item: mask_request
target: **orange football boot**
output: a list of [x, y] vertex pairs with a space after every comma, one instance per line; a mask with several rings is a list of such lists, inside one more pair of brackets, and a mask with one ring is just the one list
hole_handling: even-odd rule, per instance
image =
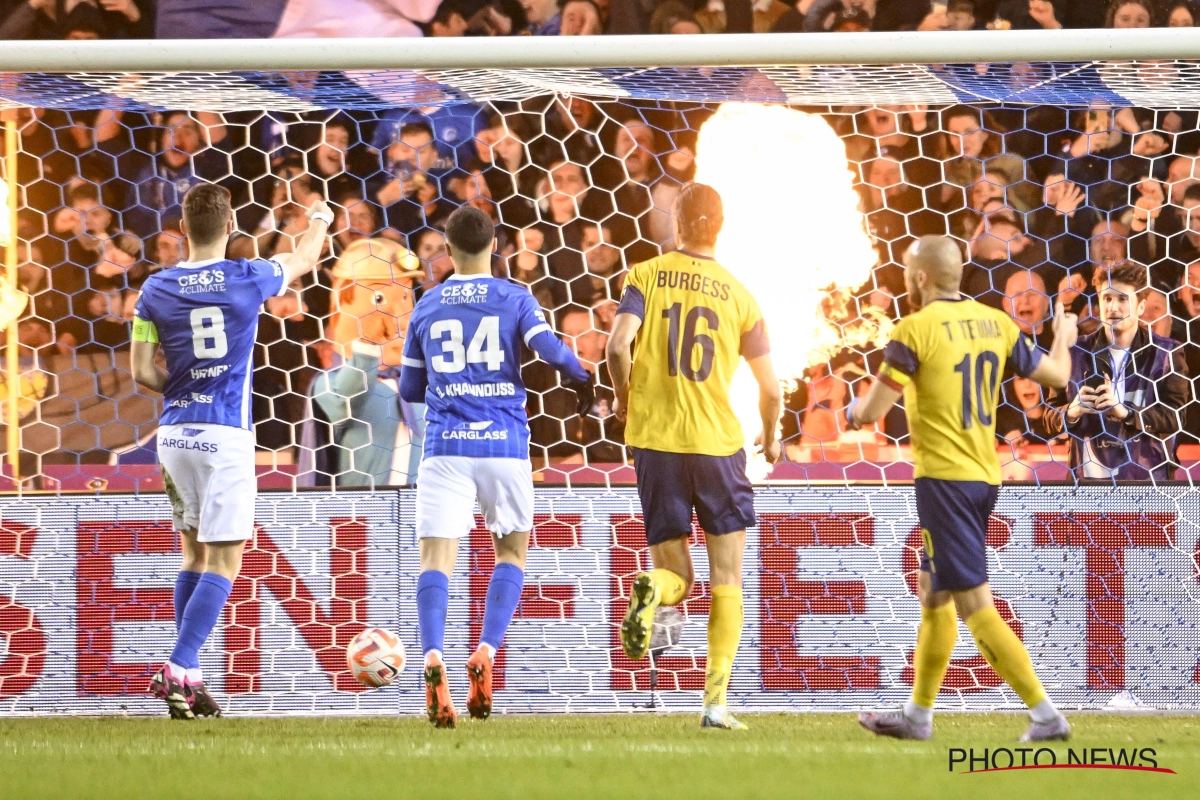
[[439, 659], [432, 657], [427, 658], [424, 673], [428, 719], [438, 728], [455, 728], [457, 723], [457, 713], [454, 707], [448, 684], [444, 663]]
[[492, 704], [492, 676], [493, 662], [486, 647], [480, 645], [466, 663], [469, 682], [467, 709], [472, 719], [485, 720], [490, 716]]

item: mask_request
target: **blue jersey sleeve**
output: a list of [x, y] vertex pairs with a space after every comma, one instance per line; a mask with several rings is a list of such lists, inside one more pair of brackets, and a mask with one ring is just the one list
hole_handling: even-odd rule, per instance
[[1009, 355], [1009, 359], [1015, 372], [1023, 377], [1028, 377], [1036, 370], [1043, 356], [1042, 352], [1030, 337], [1022, 333], [1017, 339]]
[[546, 321], [543, 310], [531, 293], [525, 290], [519, 304], [518, 331], [526, 345], [532, 347], [531, 341], [540, 333], [553, 331]]
[[548, 327], [544, 330], [535, 332], [534, 336], [529, 340], [528, 344], [542, 359], [575, 383], [589, 382], [590, 374], [582, 365], [572, 350], [559, 339]]
[[144, 285], [143, 289], [140, 293], [135, 305], [135, 316], [146, 321], [153, 321], [150, 315], [147, 291], [148, 285]]
[[401, 370], [399, 386], [400, 395], [403, 400], [410, 403], [424, 403], [428, 385], [428, 378], [420, 331], [420, 322], [415, 309], [406, 333], [401, 363]]
[[261, 293], [263, 301], [271, 297], [282, 295], [286, 289], [283, 267], [277, 261], [262, 259], [247, 260], [248, 276], [258, 288]]
[[520, 305], [519, 332], [526, 345], [559, 372], [576, 382], [586, 382], [590, 376], [580, 363], [572, 350], [557, 337], [545, 319], [544, 313], [534, 296], [526, 291]]

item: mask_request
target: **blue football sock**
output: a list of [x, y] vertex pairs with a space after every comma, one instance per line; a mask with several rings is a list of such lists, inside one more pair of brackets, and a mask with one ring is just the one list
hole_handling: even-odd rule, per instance
[[479, 643], [488, 645], [494, 649], [499, 649], [521, 598], [524, 581], [524, 574], [521, 568], [509, 563], [499, 563], [495, 567], [489, 584], [482, 631]]
[[228, 579], [214, 573], [205, 573], [200, 577], [184, 612], [176, 644], [170, 658], [171, 663], [190, 669], [199, 667], [198, 653], [214, 627], [231, 592], [232, 584]]
[[201, 577], [201, 573], [182, 570], [178, 573], [174, 589], [174, 611], [177, 633], [182, 627], [183, 615], [188, 602], [194, 591]]
[[426, 570], [419, 575], [416, 595], [421, 642], [423, 653], [427, 654], [432, 651], [442, 652], [447, 614], [449, 577], [439, 570]]

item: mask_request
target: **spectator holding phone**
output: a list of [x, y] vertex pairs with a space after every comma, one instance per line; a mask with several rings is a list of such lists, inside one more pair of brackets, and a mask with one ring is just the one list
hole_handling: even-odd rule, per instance
[[1066, 404], [1061, 410], [1061, 420], [1071, 437], [1070, 464], [1080, 480], [1166, 480], [1172, 478], [1175, 466], [1171, 458], [1174, 438], [1182, 427], [1183, 408], [1188, 404], [1190, 391], [1183, 351], [1174, 340], [1158, 336], [1141, 320], [1150, 290], [1146, 266], [1127, 260], [1109, 269], [1097, 270], [1094, 279], [1099, 301], [1101, 325], [1094, 333], [1080, 337], [1072, 353], [1072, 377], [1066, 389]]

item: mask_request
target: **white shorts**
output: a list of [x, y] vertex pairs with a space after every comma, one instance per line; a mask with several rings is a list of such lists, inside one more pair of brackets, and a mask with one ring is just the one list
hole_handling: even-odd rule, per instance
[[532, 529], [534, 498], [531, 462], [526, 459], [504, 458], [479, 458], [455, 456], [425, 457], [420, 464], [417, 477], [416, 520], [418, 538], [463, 538], [473, 529], [476, 499], [490, 533], [500, 536], [515, 532], [528, 532]]
[[203, 423], [189, 423], [159, 426], [157, 445], [165, 489], [171, 502], [175, 528], [179, 530], [197, 530], [199, 542], [218, 542], [248, 540], [253, 532], [257, 486], [255, 471], [255, 438], [253, 432], [229, 426]]

